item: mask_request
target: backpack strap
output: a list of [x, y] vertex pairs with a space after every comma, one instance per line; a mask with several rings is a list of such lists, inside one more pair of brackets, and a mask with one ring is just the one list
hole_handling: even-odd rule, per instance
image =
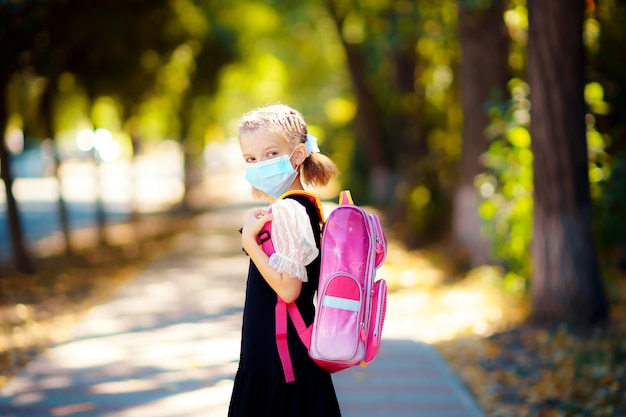
[[275, 309], [276, 321], [276, 342], [286, 382], [289, 383], [295, 381], [295, 377], [289, 351], [287, 335], [287, 316], [290, 317], [302, 342], [308, 351], [311, 345], [311, 338], [313, 325], [307, 327], [295, 302], [288, 304], [278, 296]]
[[286, 305], [287, 307], [287, 311], [294, 325], [301, 340], [307, 349], [308, 350], [310, 349], [312, 332], [313, 325], [307, 326], [306, 325], [298, 308], [295, 303], [291, 303]]
[[[285, 381], [288, 383], [295, 381], [295, 376], [289, 350], [287, 333], [288, 323], [288, 316], [291, 317], [292, 321], [301, 340], [307, 349], [310, 349], [312, 326], [307, 327], [295, 302], [288, 304], [277, 295], [277, 302], [275, 308], [275, 323], [276, 343], [279, 356], [285, 377]], [[302, 203], [303, 199], [312, 202], [316, 209], [321, 223], [324, 224], [324, 217], [321, 203], [317, 196], [311, 193], [304, 191], [291, 191], [282, 195], [281, 198], [291, 198]], [[262, 246], [266, 254], [270, 255], [275, 250], [271, 241], [271, 222], [267, 222], [259, 235], [258, 241]], [[316, 242], [319, 246], [319, 236], [315, 236]], [[306, 212], [309, 213], [308, 207]]]
[[276, 333], [276, 342], [286, 382], [289, 383], [295, 381], [295, 377], [289, 351], [287, 335], [287, 303], [279, 297], [277, 297], [277, 303], [275, 309]]
[[[304, 205], [307, 210], [309, 214], [309, 210], [303, 201], [310, 201], [315, 207], [318, 216], [322, 225], [325, 223], [322, 204], [316, 195], [307, 191], [299, 190], [292, 191], [289, 191], [280, 196], [279, 199], [284, 199], [289, 198], [297, 201]], [[257, 237], [257, 242], [268, 256], [274, 253], [275, 251], [271, 237], [271, 228], [272, 222], [268, 221], [263, 226]], [[318, 237], [316, 235], [316, 241], [319, 245], [317, 241]], [[271, 213], [271, 206], [270, 211]]]
[[283, 194], [280, 198], [281, 199], [291, 198], [300, 201], [302, 196], [310, 201], [316, 207], [321, 223], [324, 223], [325, 221], [322, 204], [318, 196], [310, 192], [302, 190], [292, 190], [294, 191], [289, 191]]

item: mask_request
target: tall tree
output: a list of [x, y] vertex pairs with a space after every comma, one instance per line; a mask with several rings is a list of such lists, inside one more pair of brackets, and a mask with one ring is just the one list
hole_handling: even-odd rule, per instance
[[[108, 95], [119, 98], [122, 105], [129, 108], [130, 113], [154, 82], [156, 75], [154, 68], [146, 67], [143, 61], [146, 53], [153, 53], [158, 57], [169, 55], [186, 37], [186, 32], [171, 10], [169, 2], [162, 0], [154, 1], [140, 0], [131, 2], [95, 0], [87, 3], [79, 1], [70, 2], [66, 10], [58, 9], [74, 21], [83, 23], [66, 29], [59, 28], [58, 34], [59, 38], [58, 48], [65, 49], [66, 58], [65, 65], [67, 70], [77, 75], [92, 104], [101, 96]], [[98, 191], [95, 210], [99, 244], [107, 245], [106, 225], [107, 219], [102, 195]], [[94, 160], [96, 167], [96, 181], [101, 181], [100, 157], [94, 152]], [[94, 120], [94, 128], [105, 127], [96, 125]]]
[[12, 72], [16, 71], [22, 66], [21, 59], [24, 53], [23, 45], [30, 45], [34, 39], [34, 33], [31, 20], [27, 18], [33, 6], [32, 3], [17, 4], [2, 2], [0, 6], [0, 52], [3, 57], [3, 63], [0, 67], [0, 175], [5, 185], [6, 205], [15, 266], [19, 271], [30, 274], [35, 272], [35, 266], [31, 255], [27, 249], [22, 227], [19, 210], [13, 192], [12, 187], [14, 178], [11, 171], [9, 154], [5, 141], [5, 133], [7, 126], [9, 111], [7, 103], [7, 90]]
[[386, 218], [398, 237], [410, 245], [418, 245], [439, 237], [450, 206], [449, 190], [452, 186], [453, 165], [458, 155], [458, 129], [460, 125], [460, 111], [450, 93], [455, 83], [455, 69], [458, 53], [457, 41], [451, 29], [456, 28], [456, 0], [408, 2], [401, 0], [382, 2], [369, 2], [326, 0], [325, 5], [336, 27], [345, 51], [346, 65], [352, 84], [357, 111], [354, 125], [357, 143], [349, 172], [358, 181], [350, 182], [350, 187], [363, 194], [369, 190], [374, 204], [386, 206]]
[[63, 193], [63, 182], [60, 173], [61, 162], [59, 148], [56, 139], [56, 132], [53, 121], [54, 105], [53, 101], [55, 89], [52, 85], [52, 80], [56, 80], [56, 78], [47, 81], [42, 93], [41, 102], [41, 122], [45, 134], [45, 138], [50, 139], [53, 164], [53, 174], [56, 179], [58, 190], [58, 194], [57, 198], [59, 219], [60, 230], [64, 240], [64, 249], [67, 256], [72, 255], [72, 249], [69, 220], [69, 211]]
[[10, 233], [12, 243], [15, 267], [21, 272], [30, 274], [35, 272], [35, 267], [30, 254], [27, 249], [22, 227], [21, 222], [21, 218], [12, 189], [13, 181], [13, 176], [10, 169], [10, 159], [8, 150], [6, 146], [4, 135], [7, 125], [6, 87], [8, 84], [8, 80], [3, 82], [3, 78], [0, 74], [0, 132], [3, 132], [0, 136], [0, 174], [5, 186], [5, 190], [6, 202]]
[[452, 230], [454, 239], [467, 253], [468, 259], [473, 266], [484, 264], [489, 260], [490, 242], [481, 235], [481, 220], [478, 214], [479, 197], [474, 182], [474, 177], [485, 169], [480, 163], [481, 155], [488, 150], [489, 140], [484, 133], [490, 121], [487, 111], [504, 100], [509, 73], [507, 64], [509, 38], [503, 17], [506, 0], [493, 0], [485, 2], [475, 2], [467, 0], [459, 0], [459, 40], [461, 48], [460, 76], [461, 80], [461, 101], [463, 112], [462, 144], [460, 174], [454, 197], [454, 207], [452, 221]]
[[[42, 119], [51, 138], [55, 137], [54, 127], [51, 121], [53, 114], [50, 104], [55, 93], [54, 88], [58, 77], [64, 72], [72, 72], [85, 89], [92, 104], [102, 95], [114, 96], [123, 108], [125, 117], [129, 118], [154, 83], [160, 58], [169, 55], [173, 49], [187, 38], [186, 30], [171, 9], [171, 4], [164, 0], [139, 0], [131, 2], [94, 0], [87, 3], [74, 0], [66, 1], [49, 0], [44, 10], [48, 23], [39, 35], [40, 40], [31, 51], [31, 61], [37, 72], [48, 79], [42, 102]], [[106, 215], [102, 195], [98, 191], [95, 208], [98, 237], [101, 244], [106, 244]], [[61, 197], [60, 202], [61, 225], [68, 230], [67, 219]], [[99, 156], [94, 151], [94, 161], [96, 165], [96, 180], [100, 181]], [[70, 246], [68, 233], [66, 229], [66, 249]], [[151, 66], [146, 64], [147, 56], [154, 62]], [[78, 23], [71, 25], [65, 24], [69, 20]]]
[[585, 116], [586, 111], [584, 98], [585, 62], [582, 36], [585, 0], [560, 0], [544, 1], [529, 0], [528, 77], [531, 93], [531, 125], [534, 177], [533, 241], [531, 248], [533, 263], [533, 274], [531, 283], [532, 303], [532, 320], [545, 323], [567, 322], [574, 325], [587, 326], [604, 320], [609, 312], [595, 253], [591, 229], [591, 205], [589, 187]]
[[[381, 121], [381, 110], [371, 89], [364, 46], [349, 40], [344, 36], [340, 37], [345, 50], [347, 63], [354, 93], [358, 104], [357, 111], [357, 136], [364, 151], [364, 157], [367, 168], [368, 182], [372, 188], [375, 203], [383, 203], [384, 196], [390, 194], [388, 188], [392, 170], [392, 164], [383, 139], [383, 127]], [[339, 34], [343, 34], [343, 30], [346, 19], [354, 6], [346, 3], [334, 0], [326, 0], [326, 6]]]
[[178, 87], [174, 90], [162, 83], [159, 89], [161, 94], [179, 96], [177, 107], [177, 117], [180, 131], [175, 133], [179, 137], [183, 151], [184, 185], [184, 194], [179, 208], [183, 211], [191, 211], [197, 208], [198, 194], [204, 194], [201, 186], [204, 172], [203, 152], [207, 127], [212, 121], [208, 105], [218, 89], [219, 71], [235, 58], [234, 43], [235, 38], [229, 28], [221, 24], [220, 20], [224, 7], [221, 3], [189, 2], [179, 2], [177, 10], [180, 21], [187, 29], [189, 36], [186, 46], [189, 52], [187, 61], [183, 62], [179, 59], [177, 64], [180, 80], [185, 80], [183, 88]]

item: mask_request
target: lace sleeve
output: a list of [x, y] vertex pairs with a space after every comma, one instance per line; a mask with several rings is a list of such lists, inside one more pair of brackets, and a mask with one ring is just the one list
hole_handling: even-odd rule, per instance
[[316, 259], [319, 253], [315, 240], [308, 215], [304, 206], [292, 199], [286, 199], [275, 202], [272, 206], [273, 219], [271, 232], [272, 240], [276, 252], [270, 256], [269, 264], [279, 272], [286, 272], [292, 277], [296, 277], [303, 282], [308, 282], [306, 266]]

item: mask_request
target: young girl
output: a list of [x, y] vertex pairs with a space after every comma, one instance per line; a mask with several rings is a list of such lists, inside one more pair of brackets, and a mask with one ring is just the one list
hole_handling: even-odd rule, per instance
[[[308, 198], [299, 198], [298, 193], [291, 193], [289, 198], [279, 199], [287, 191], [304, 191], [303, 184], [325, 185], [339, 172], [333, 162], [319, 152], [315, 138], [308, 134], [306, 125], [300, 113], [285, 105], [271, 105], [251, 111], [243, 116], [239, 129], [240, 146], [246, 165], [245, 178], [252, 184], [254, 196], [266, 198], [271, 204], [272, 212], [261, 209], [253, 210], [245, 221], [242, 231], [242, 247], [250, 257], [243, 321], [240, 360], [229, 408], [228, 417], [330, 417], [341, 416], [330, 374], [313, 362], [291, 323], [288, 326], [288, 344], [296, 382], [286, 383], [276, 343], [275, 322], [275, 310], [278, 296], [288, 303], [295, 301], [308, 327], [312, 322], [314, 317], [313, 297], [318, 285], [320, 266], [319, 248], [321, 219], [315, 204]], [[267, 221], [272, 221], [272, 241], [275, 251], [271, 256], [266, 255], [257, 242], [257, 236]]]

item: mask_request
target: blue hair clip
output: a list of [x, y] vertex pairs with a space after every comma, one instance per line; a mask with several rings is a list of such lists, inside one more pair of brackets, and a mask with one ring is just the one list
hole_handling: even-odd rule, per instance
[[321, 151], [320, 150], [317, 143], [318, 142], [316, 137], [308, 133], [307, 134], [307, 140], [305, 143], [306, 148], [309, 156], [311, 153], [318, 153]]

